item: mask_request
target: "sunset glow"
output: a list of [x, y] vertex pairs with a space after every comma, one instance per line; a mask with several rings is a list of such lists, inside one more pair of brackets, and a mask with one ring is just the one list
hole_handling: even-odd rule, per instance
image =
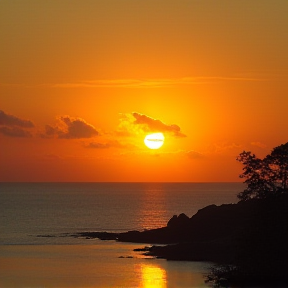
[[[273, 147], [287, 142], [288, 121], [287, 110], [288, 104], [287, 63], [288, 2], [284, 0], [277, 1], [277, 5], [272, 1], [174, 1], [170, 0], [152, 1], [117, 0], [99, 1], [62, 1], [16, 1], [0, 1], [0, 29], [0, 144], [0, 181], [44, 181], [165, 182], [205, 182], [240, 181], [241, 165], [234, 159], [244, 150], [253, 151], [259, 158], [267, 155]], [[145, 140], [150, 150], [142, 143], [146, 136], [159, 131], [165, 136], [165, 144], [159, 149], [162, 139]]]

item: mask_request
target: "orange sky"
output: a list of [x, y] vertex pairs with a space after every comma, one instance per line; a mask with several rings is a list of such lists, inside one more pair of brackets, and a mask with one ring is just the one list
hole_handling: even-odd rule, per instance
[[[1, 0], [0, 8], [0, 181], [215, 181], [240, 181], [241, 166], [235, 159], [242, 150], [253, 151], [259, 158], [267, 155], [272, 148], [288, 141], [288, 16], [288, 2], [284, 0], [269, 1], [193, 0], [120, 0], [91, 1], [61, 0], [41, 1]], [[159, 150], [150, 150], [143, 144], [144, 137], [150, 132], [164, 132], [165, 144]]]

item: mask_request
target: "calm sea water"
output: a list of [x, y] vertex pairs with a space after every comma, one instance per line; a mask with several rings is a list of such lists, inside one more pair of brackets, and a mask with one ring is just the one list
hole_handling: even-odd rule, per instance
[[84, 231], [112, 231], [141, 230], [165, 226], [169, 219], [175, 214], [185, 213], [190, 217], [200, 209], [211, 204], [219, 205], [225, 203], [232, 203], [237, 201], [236, 194], [243, 189], [243, 183], [0, 183], [0, 225], [1, 229], [0, 244], [59, 244], [59, 241], [69, 241], [61, 239], [40, 239], [37, 235], [41, 234], [70, 233]]
[[[146, 259], [131, 250], [142, 245], [108, 241], [78, 239], [71, 237], [62, 237], [64, 233], [72, 233], [84, 231], [114, 231], [141, 230], [165, 226], [168, 220], [175, 214], [185, 213], [190, 217], [200, 209], [211, 204], [237, 203], [236, 194], [243, 190], [244, 186], [240, 183], [0, 183], [0, 287], [184, 287], [207, 287], [203, 279], [203, 272], [207, 270], [208, 263], [182, 262], [177, 262], [154, 259]], [[37, 237], [40, 235], [49, 235], [54, 237]]]

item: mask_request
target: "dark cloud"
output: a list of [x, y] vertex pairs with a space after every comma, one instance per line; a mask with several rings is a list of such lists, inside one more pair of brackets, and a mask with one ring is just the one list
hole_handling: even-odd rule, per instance
[[78, 138], [90, 138], [99, 134], [97, 130], [90, 124], [89, 124], [84, 120], [80, 118], [72, 118], [68, 116], [59, 117], [61, 121], [66, 124], [67, 128], [67, 132], [64, 133], [59, 135], [59, 138], [73, 139]]
[[11, 126], [15, 126], [25, 128], [33, 128], [34, 126], [34, 125], [31, 121], [18, 118], [18, 117], [8, 114], [7, 115], [4, 111], [0, 110], [0, 125]]
[[45, 131], [44, 136], [42, 133], [42, 137], [45, 138], [53, 137], [55, 136], [62, 139], [71, 139], [90, 138], [98, 135], [99, 133], [94, 126], [86, 122], [84, 119], [80, 118], [75, 118], [68, 116], [62, 116], [58, 118], [58, 124], [60, 124], [55, 126], [47, 125], [45, 127]]
[[4, 126], [0, 127], [0, 133], [6, 136], [11, 137], [16, 137], [27, 138], [32, 137], [32, 135], [31, 133], [27, 131], [22, 128], [16, 127], [11, 127]]
[[135, 112], [133, 112], [132, 115], [135, 119], [133, 123], [137, 125], [141, 125], [144, 131], [147, 132], [169, 132], [178, 137], [186, 137], [186, 135], [182, 133], [180, 128], [177, 124], [168, 125], [157, 119], [154, 119], [146, 115]]
[[40, 137], [45, 139], [49, 138], [53, 138], [54, 136], [58, 136], [59, 132], [61, 134], [63, 134], [63, 132], [61, 132], [61, 130], [56, 127], [54, 127], [50, 125], [45, 125], [45, 129], [44, 133], [39, 133], [39, 135]]
[[47, 136], [51, 136], [56, 134], [58, 130], [55, 128], [49, 125], [46, 125], [45, 128], [45, 133]]
[[65, 117], [60, 117], [60, 120], [66, 124], [68, 129], [66, 133], [59, 135], [61, 139], [62, 138], [70, 139], [77, 138], [89, 138], [95, 136], [99, 134], [97, 130], [90, 124], [89, 124], [84, 120], [80, 118], [72, 118], [68, 116], [63, 116]]
[[6, 136], [11, 137], [19, 137], [23, 138], [32, 137], [32, 134], [28, 131], [24, 129], [34, 128], [34, 124], [31, 121], [18, 118], [18, 117], [8, 114], [7, 115], [4, 111], [0, 110], [0, 133]]

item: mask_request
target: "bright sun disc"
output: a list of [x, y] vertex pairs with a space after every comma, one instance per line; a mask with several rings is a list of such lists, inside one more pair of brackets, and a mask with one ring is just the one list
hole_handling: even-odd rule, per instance
[[152, 133], [154, 134], [150, 134], [145, 137], [144, 142], [147, 147], [151, 149], [158, 149], [163, 145], [164, 141], [164, 135], [161, 133]]

